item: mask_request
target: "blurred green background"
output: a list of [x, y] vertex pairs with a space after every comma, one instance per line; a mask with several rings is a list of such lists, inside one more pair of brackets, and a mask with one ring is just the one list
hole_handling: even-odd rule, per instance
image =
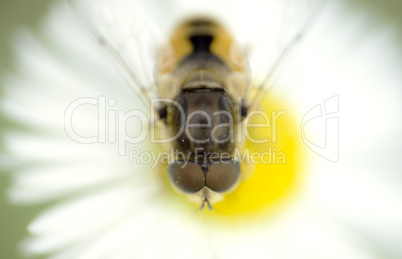
[[[12, 47], [10, 44], [10, 37], [17, 26], [25, 26], [31, 29], [35, 29], [42, 16], [45, 15], [52, 1], [48, 0], [37, 0], [33, 1], [25, 0], [0, 0], [0, 77], [7, 71], [13, 70], [13, 56]], [[26, 226], [35, 215], [40, 211], [42, 206], [14, 206], [7, 202], [5, 195], [5, 189], [10, 185], [10, 172], [3, 172], [1, 164], [0, 167], [0, 256], [1, 259], [9, 259], [20, 258], [17, 251], [17, 246], [25, 234], [25, 230]], [[4, 126], [7, 126], [7, 122], [4, 118], [4, 114], [0, 110], [0, 134], [3, 132]], [[0, 143], [3, 141], [0, 137]]]
[[[0, 0], [0, 76], [7, 71], [13, 70], [13, 54], [9, 39], [12, 34], [14, 29], [19, 26], [25, 26], [34, 30], [39, 26], [40, 19], [45, 15], [53, 1], [49, 0]], [[17, 243], [22, 240], [25, 233], [26, 226], [29, 222], [45, 206], [19, 206], [11, 205], [6, 199], [4, 193], [10, 182], [10, 172], [0, 172], [0, 259], [8, 259], [19, 258], [17, 251]], [[402, 50], [402, 0], [344, 0], [346, 7], [345, 12], [355, 13], [366, 12], [372, 19], [373, 29], [379, 30], [391, 27], [395, 27], [395, 40], [399, 42]], [[4, 130], [4, 126], [7, 126], [7, 122], [4, 118], [4, 114], [0, 111], [0, 134]]]

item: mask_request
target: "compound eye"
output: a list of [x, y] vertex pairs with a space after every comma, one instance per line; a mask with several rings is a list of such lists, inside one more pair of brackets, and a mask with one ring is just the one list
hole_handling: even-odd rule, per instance
[[228, 190], [236, 184], [239, 178], [240, 174], [240, 165], [238, 161], [233, 159], [226, 160], [222, 160], [218, 162], [211, 163], [206, 174], [206, 186], [212, 190], [216, 192], [224, 192]]
[[202, 189], [205, 185], [205, 175], [201, 168], [199, 164], [191, 162], [181, 161], [176, 161], [168, 165], [168, 175], [170, 182], [180, 190], [186, 193], [195, 193]]

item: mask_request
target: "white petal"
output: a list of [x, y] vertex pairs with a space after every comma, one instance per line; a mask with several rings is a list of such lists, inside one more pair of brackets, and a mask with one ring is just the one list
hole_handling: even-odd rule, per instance
[[40, 237], [29, 240], [26, 244], [26, 248], [36, 253], [42, 253], [48, 251], [53, 251], [69, 245], [77, 244], [90, 240], [106, 229], [111, 228], [113, 224], [130, 216], [135, 212], [142, 209], [146, 204], [149, 197], [156, 190], [155, 186], [149, 187], [142, 187], [134, 183], [135, 179], [114, 185], [108, 188], [102, 188], [102, 191], [97, 191], [91, 194], [63, 204], [63, 203], [47, 211], [37, 218], [29, 227], [29, 231]]

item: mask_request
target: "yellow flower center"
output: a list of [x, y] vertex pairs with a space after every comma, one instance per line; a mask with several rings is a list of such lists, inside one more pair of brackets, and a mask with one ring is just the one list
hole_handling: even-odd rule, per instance
[[[254, 154], [255, 159], [249, 159], [250, 164], [243, 163], [242, 180], [238, 188], [225, 196], [224, 200], [214, 205], [217, 210], [209, 214], [212, 215], [226, 215], [232, 218], [242, 218], [245, 216], [255, 214], [266, 214], [275, 210], [286, 204], [290, 197], [295, 194], [295, 190], [303, 168], [306, 158], [302, 151], [302, 142], [300, 129], [300, 125], [296, 120], [296, 116], [292, 111], [291, 107], [284, 106], [284, 102], [276, 96], [271, 95], [267, 95], [264, 100], [261, 109], [268, 117], [256, 115], [250, 117], [250, 123], [254, 123], [267, 124], [265, 128], [261, 126], [249, 128], [249, 135], [254, 139], [260, 140], [267, 139], [267, 143], [256, 143], [248, 138], [245, 144], [245, 150], [247, 150], [250, 157]], [[269, 119], [269, 124], [266, 123], [267, 118]]]

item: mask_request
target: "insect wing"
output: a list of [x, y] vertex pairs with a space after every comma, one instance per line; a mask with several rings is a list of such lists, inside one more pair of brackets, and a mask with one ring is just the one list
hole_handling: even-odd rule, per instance
[[174, 24], [186, 17], [199, 15], [215, 18], [230, 30], [240, 48], [245, 52], [249, 65], [250, 83], [248, 88], [237, 94], [243, 97], [253, 108], [257, 107], [267, 90], [271, 89], [295, 47], [307, 30], [326, 0], [285, 0], [211, 1], [207, 0], [200, 2], [177, 1], [101, 0], [70, 0], [81, 17], [98, 40], [118, 63], [129, 83], [148, 108], [150, 99], [159, 97], [158, 90], [154, 77], [154, 72], [157, 67], [158, 51], [167, 45], [167, 36], [162, 33], [172, 31]]
[[113, 58], [118, 64], [118, 65], [129, 84], [146, 107], [150, 109], [150, 99], [158, 97], [158, 91], [155, 82], [153, 72], [155, 68], [158, 54], [158, 49], [162, 43], [163, 37], [160, 29], [151, 21], [147, 17], [150, 10], [147, 9], [146, 2], [134, 1], [89, 0], [69, 0], [79, 17], [99, 42]]
[[[236, 27], [241, 28], [236, 35], [240, 43], [246, 51], [248, 61], [250, 66], [251, 82], [245, 94], [251, 109], [256, 108], [261, 101], [265, 93], [274, 86], [274, 84], [280, 73], [289, 59], [289, 56], [304, 35], [324, 4], [325, 0], [268, 0], [255, 3], [259, 7], [254, 10], [247, 9], [243, 10], [244, 14], [248, 17], [247, 21], [248, 25], [241, 26], [241, 23]], [[254, 4], [251, 1], [250, 5]]]

